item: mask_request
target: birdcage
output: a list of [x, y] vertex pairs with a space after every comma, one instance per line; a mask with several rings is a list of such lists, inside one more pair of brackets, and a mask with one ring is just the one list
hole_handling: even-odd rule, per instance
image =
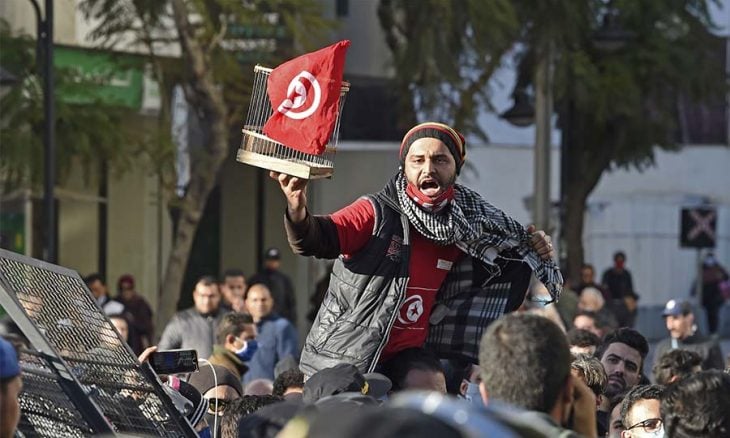
[[341, 87], [338, 113], [334, 129], [324, 152], [319, 155], [310, 154], [296, 150], [270, 138], [263, 133], [263, 127], [273, 113], [272, 105], [267, 92], [267, 81], [272, 69], [257, 65], [254, 69], [254, 82], [249, 110], [243, 130], [243, 140], [237, 154], [237, 161], [294, 176], [307, 179], [326, 178], [332, 176], [334, 169], [334, 160], [339, 134], [340, 118], [350, 84], [343, 81]]

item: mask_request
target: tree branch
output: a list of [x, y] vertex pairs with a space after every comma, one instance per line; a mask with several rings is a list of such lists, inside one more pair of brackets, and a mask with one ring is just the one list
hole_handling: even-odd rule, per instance
[[225, 36], [227, 29], [228, 25], [226, 20], [221, 21], [221, 27], [218, 33], [214, 35], [209, 44], [206, 51], [209, 57], [213, 49], [217, 47]]
[[171, 0], [174, 19], [178, 32], [184, 55], [187, 59], [188, 68], [192, 76], [190, 81], [195, 93], [198, 102], [209, 117], [224, 120], [226, 116], [225, 103], [219, 89], [216, 85], [211, 72], [208, 67], [210, 61], [206, 53], [194, 35], [194, 31], [188, 19], [188, 10], [183, 0]]

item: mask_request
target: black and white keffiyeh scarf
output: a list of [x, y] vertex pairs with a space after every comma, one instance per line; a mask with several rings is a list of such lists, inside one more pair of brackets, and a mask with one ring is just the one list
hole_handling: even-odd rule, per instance
[[418, 204], [408, 197], [406, 190], [407, 181], [403, 173], [399, 172], [388, 184], [392, 186], [388, 192], [397, 194], [397, 202], [402, 212], [421, 235], [441, 245], [454, 244], [465, 253], [484, 262], [491, 271], [492, 277], [500, 275], [500, 270], [495, 261], [506, 250], [512, 250], [520, 255], [521, 259], [530, 267], [535, 275], [546, 287], [553, 301], [557, 301], [562, 290], [563, 280], [560, 270], [553, 260], [543, 260], [532, 247], [529, 234], [522, 225], [499, 209], [488, 203], [476, 192], [460, 184], [455, 184], [455, 196], [449, 207], [436, 214], [421, 209]]

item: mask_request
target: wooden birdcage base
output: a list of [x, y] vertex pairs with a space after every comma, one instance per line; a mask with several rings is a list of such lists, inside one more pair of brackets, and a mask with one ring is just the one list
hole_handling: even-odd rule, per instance
[[331, 177], [334, 172], [333, 167], [326, 167], [316, 164], [300, 160], [284, 159], [273, 157], [266, 155], [239, 149], [237, 153], [237, 161], [247, 164], [290, 175], [305, 179], [318, 179]]

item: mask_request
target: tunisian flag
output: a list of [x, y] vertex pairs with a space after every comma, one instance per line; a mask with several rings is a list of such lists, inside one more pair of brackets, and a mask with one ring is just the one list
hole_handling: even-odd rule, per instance
[[334, 129], [337, 117], [340, 92], [346, 52], [351, 41], [345, 40], [319, 50], [293, 59], [282, 64], [271, 72], [267, 84], [267, 92], [274, 111], [264, 126], [263, 131], [265, 135], [289, 147], [305, 153], [318, 155], [323, 153]]

